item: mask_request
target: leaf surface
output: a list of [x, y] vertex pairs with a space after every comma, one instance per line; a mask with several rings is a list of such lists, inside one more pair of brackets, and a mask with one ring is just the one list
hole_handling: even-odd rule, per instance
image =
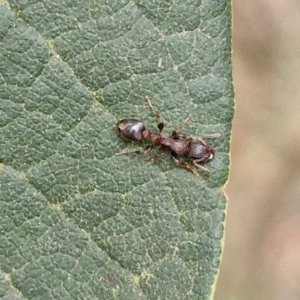
[[[221, 189], [227, 179], [229, 162], [229, 143], [233, 106], [233, 94], [231, 74], [230, 21], [231, 8], [228, 1], [106, 1], [62, 1], [12, 0], [0, 5], [0, 217], [0, 298], [9, 299], [209, 299], [220, 260], [225, 204]], [[184, 134], [195, 136], [218, 132], [222, 136], [209, 142], [216, 151], [216, 158], [206, 165], [214, 174], [196, 177], [175, 165], [168, 154], [153, 163], [147, 162], [140, 156], [113, 156], [117, 152], [126, 149], [142, 149], [146, 144], [125, 142], [116, 132], [115, 123], [120, 119], [132, 117], [140, 119], [152, 130], [156, 130], [157, 122], [143, 99], [147, 94], [152, 100], [153, 104], [165, 120], [165, 132], [170, 133], [191, 113], [192, 119], [184, 128]]]

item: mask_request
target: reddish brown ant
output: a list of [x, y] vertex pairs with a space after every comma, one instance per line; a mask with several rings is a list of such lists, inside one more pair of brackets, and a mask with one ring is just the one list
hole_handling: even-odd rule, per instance
[[153, 107], [149, 97], [147, 95], [145, 98], [149, 106], [159, 123], [158, 124], [159, 134], [152, 133], [149, 129], [146, 129], [145, 125], [140, 121], [136, 119], [124, 119], [117, 122], [116, 126], [120, 134], [124, 137], [132, 141], [150, 140], [152, 144], [147, 146], [144, 151], [119, 152], [114, 155], [141, 154], [145, 155], [156, 146], [161, 145], [159, 153], [146, 160], [154, 160], [164, 155], [164, 151], [166, 148], [170, 149], [174, 161], [177, 165], [186, 169], [193, 173], [196, 176], [200, 176], [187, 162], [179, 161], [178, 156], [186, 156], [194, 165], [210, 175], [213, 173], [210, 170], [201, 165], [213, 159], [215, 152], [203, 139], [206, 138], [215, 138], [221, 136], [218, 133], [210, 135], [199, 137], [195, 139], [191, 137], [179, 134], [183, 127], [192, 118], [189, 115], [177, 129], [173, 131], [171, 135], [167, 136], [162, 133], [164, 127], [164, 123], [162, 118], [158, 112]]

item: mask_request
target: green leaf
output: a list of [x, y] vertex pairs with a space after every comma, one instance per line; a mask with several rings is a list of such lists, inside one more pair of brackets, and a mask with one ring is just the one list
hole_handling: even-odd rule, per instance
[[[228, 0], [195, 1], [111, 0], [87, 1], [11, 0], [0, 6], [0, 211], [0, 298], [9, 299], [208, 299], [212, 291], [220, 259], [225, 205], [221, 189], [228, 177], [230, 131], [233, 112], [233, 95], [231, 75], [230, 46], [231, 7]], [[198, 177], [175, 165], [168, 154], [153, 163], [147, 162], [140, 156], [113, 156], [117, 152], [127, 149], [142, 149], [146, 144], [125, 142], [116, 132], [115, 123], [120, 119], [132, 117], [140, 119], [152, 130], [156, 130], [156, 121], [143, 99], [147, 94], [152, 100], [153, 104], [165, 119], [165, 132], [170, 134], [190, 113], [193, 119], [184, 127], [184, 133], [194, 136], [219, 132], [221, 137], [210, 142], [216, 151], [216, 158], [206, 166], [214, 173], [210, 177], [204, 174]]]

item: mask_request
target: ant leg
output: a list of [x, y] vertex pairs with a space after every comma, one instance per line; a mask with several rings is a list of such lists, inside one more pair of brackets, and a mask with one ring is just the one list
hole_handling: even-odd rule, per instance
[[219, 138], [221, 136], [220, 133], [213, 133], [215, 134], [203, 135], [200, 137], [203, 139], [208, 139]]
[[194, 174], [192, 175], [199, 177], [199, 174], [192, 168], [191, 168], [189, 164], [185, 162], [183, 162], [179, 160], [174, 156], [172, 154], [172, 157], [174, 161], [176, 164], [177, 165], [183, 168], [184, 168], [192, 173]]
[[154, 108], [149, 97], [147, 96], [145, 96], [145, 100], [146, 100], [151, 110], [153, 111], [154, 115], [158, 121], [159, 122], [157, 127], [158, 127], [160, 134], [160, 136], [164, 127], [164, 123], [163, 119], [160, 115]]
[[[195, 139], [191, 136], [182, 135], [172, 135], [174, 134], [174, 131], [171, 136], [173, 139], [183, 139], [189, 141], [191, 141]], [[176, 131], [175, 133], [176, 134]]]
[[152, 145], [148, 145], [144, 151], [140, 151], [140, 150], [133, 151], [123, 152], [115, 153], [115, 156], [119, 156], [123, 155], [134, 154], [145, 155], [152, 150], [154, 146]]
[[220, 136], [220, 134], [218, 133], [213, 133], [215, 134], [205, 135], [204, 135], [197, 137], [197, 140], [203, 143], [203, 144], [207, 144], [204, 142], [204, 139], [208, 139], [219, 138]]
[[176, 130], [173, 131], [176, 132], [178, 135], [179, 133], [183, 128], [188, 121], [191, 120], [192, 116], [190, 115], [188, 115], [188, 116], [179, 126]]
[[[215, 134], [206, 135], [202, 135], [197, 137], [197, 141], [198, 140], [204, 144], [207, 144], [203, 141], [206, 139], [220, 138], [220, 134], [218, 133], [213, 133]], [[195, 138], [191, 136], [182, 135], [178, 135], [175, 137], [172, 138], [181, 138], [185, 140], [191, 141], [195, 139]], [[173, 133], [174, 133], [173, 131], [172, 135], [173, 137]]]
[[155, 155], [145, 160], [148, 161], [153, 161], [163, 156], [165, 153], [163, 148], [160, 148], [160, 151]]
[[201, 161], [202, 160], [196, 160], [198, 159], [192, 161], [194, 165], [202, 170], [209, 175], [212, 175], [212, 172], [207, 168], [206, 168], [203, 166], [197, 163]]
[[177, 129], [172, 132], [171, 137], [175, 139], [183, 138], [184, 139], [192, 139], [192, 137], [190, 137], [183, 135], [179, 135], [180, 132], [188, 121], [192, 118], [190, 114], [179, 126]]

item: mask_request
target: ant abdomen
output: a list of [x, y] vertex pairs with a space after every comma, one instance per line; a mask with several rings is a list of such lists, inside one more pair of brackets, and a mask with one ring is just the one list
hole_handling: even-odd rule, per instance
[[130, 140], [136, 141], [140, 141], [141, 140], [144, 138], [142, 134], [144, 132], [145, 128], [144, 124], [140, 121], [136, 119], [124, 119], [117, 122], [116, 126], [121, 135], [125, 137]]

